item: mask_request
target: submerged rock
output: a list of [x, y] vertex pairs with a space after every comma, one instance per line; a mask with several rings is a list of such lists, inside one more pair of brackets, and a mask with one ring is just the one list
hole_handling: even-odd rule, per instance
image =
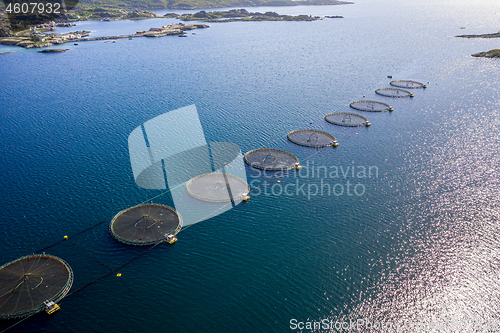
[[37, 53], [62, 53], [67, 51], [70, 49], [47, 49], [43, 50], [37, 51]]

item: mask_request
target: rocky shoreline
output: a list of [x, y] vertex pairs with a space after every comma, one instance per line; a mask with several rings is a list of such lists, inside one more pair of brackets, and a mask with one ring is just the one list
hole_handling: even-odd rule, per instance
[[[158, 28], [152, 28], [148, 31], [139, 31], [134, 34], [113, 36], [95, 37], [86, 38], [74, 32], [65, 34], [60, 34], [55, 37], [52, 34], [51, 38], [55, 38], [46, 43], [45, 41], [39, 42], [34, 42], [28, 37], [10, 37], [0, 38], [0, 44], [13, 46], [17, 46], [30, 49], [33, 48], [41, 48], [73, 42], [72, 43], [91, 41], [114, 40], [129, 38], [130, 39], [138, 37], [162, 37], [172, 35], [177, 35], [181, 36], [185, 34], [185, 31], [207, 28], [210, 26], [203, 24], [199, 24], [177, 25], [179, 24]], [[89, 32], [83, 31], [83, 35], [84, 34]]]
[[75, 11], [64, 14], [55, 21], [28, 27], [24, 30], [14, 33], [3, 30], [3, 36], [0, 36], [0, 44], [28, 48], [43, 48], [65, 43], [73, 42], [141, 37], [161, 37], [171, 35], [183, 36], [185, 30], [189, 30], [209, 27], [204, 24], [192, 24], [176, 23], [160, 28], [152, 28], [148, 31], [137, 32], [137, 34], [106, 37], [86, 38], [90, 32], [86, 31], [79, 31], [62, 34], [48, 33], [54, 31], [56, 26], [74, 26], [74, 21], [93, 20], [113, 21], [120, 20], [158, 18], [174, 18], [181, 21], [216, 22], [218, 23], [233, 22], [266, 21], [314, 21], [326, 18], [332, 19], [344, 17], [340, 16], [328, 16], [324, 17], [307, 15], [281, 15], [275, 12], [250, 12], [245, 9], [233, 9], [226, 11], [217, 11], [207, 12], [203, 10], [195, 13], [185, 14], [168, 13], [162, 16], [150, 11], [126, 11], [122, 9], [109, 9], [98, 8], [81, 12]]

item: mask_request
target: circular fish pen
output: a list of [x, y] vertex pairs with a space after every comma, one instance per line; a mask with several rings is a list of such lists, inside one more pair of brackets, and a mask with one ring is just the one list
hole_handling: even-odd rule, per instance
[[192, 197], [198, 200], [217, 203], [223, 203], [236, 201], [244, 199], [248, 194], [250, 190], [249, 186], [246, 181], [232, 174], [220, 173], [207, 173], [193, 178], [186, 183], [186, 192]]
[[414, 97], [414, 95], [408, 91], [402, 89], [390, 88], [380, 88], [374, 91], [378, 94], [386, 97], [399, 98]]
[[260, 148], [247, 152], [244, 156], [245, 162], [249, 165], [255, 168], [270, 171], [281, 171], [290, 170], [298, 165], [299, 161], [296, 156], [286, 151], [280, 149], [268, 148]]
[[46, 308], [44, 302], [48, 301], [57, 302], [67, 295], [72, 286], [74, 277], [73, 272], [69, 265], [63, 260], [57, 257], [45, 254], [34, 254], [19, 258], [0, 267], [0, 319], [12, 319], [25, 317], [41, 311]]
[[367, 119], [359, 115], [351, 113], [339, 112], [334, 113], [330, 113], [324, 117], [327, 122], [341, 126], [352, 127], [371, 126]]
[[415, 89], [424, 88], [428, 87], [422, 83], [416, 81], [406, 80], [395, 80], [390, 82], [390, 85], [400, 88]]
[[288, 140], [294, 143], [302, 146], [319, 148], [323, 147], [334, 146], [338, 145], [337, 141], [331, 134], [321, 131], [309, 129], [300, 129], [290, 132], [287, 136]]
[[153, 203], [149, 203], [132, 207], [119, 212], [112, 220], [109, 228], [112, 236], [118, 241], [127, 245], [142, 246], [152, 245], [166, 240], [169, 235], [175, 235], [181, 230], [183, 221], [181, 216], [172, 208], [165, 205]]
[[393, 111], [393, 110], [388, 104], [380, 102], [374, 101], [369, 101], [362, 100], [358, 101], [350, 102], [349, 106], [354, 109], [362, 111], [373, 112], [378, 112]]

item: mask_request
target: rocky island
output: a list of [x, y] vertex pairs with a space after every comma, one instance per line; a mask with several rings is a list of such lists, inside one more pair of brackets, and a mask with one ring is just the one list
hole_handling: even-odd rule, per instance
[[333, 0], [105, 0], [85, 0], [85, 2], [79, 2], [78, 7], [85, 7], [107, 6], [115, 8], [120, 8], [129, 9], [133, 8], [152, 9], [180, 9], [185, 10], [217, 8], [259, 7], [266, 6], [292, 6], [315, 5], [333, 5], [352, 4], [352, 2]]
[[[494, 58], [500, 58], [500, 50], [498, 49], [494, 49], [486, 52], [481, 52], [473, 54], [472, 55], [473, 57]], [[498, 33], [482, 34], [462, 35], [455, 36], [455, 37], [464, 38], [500, 38], [500, 32], [496, 32]]]
[[465, 38], [500, 38], [500, 32], [496, 33], [487, 34], [469, 35], [460, 35], [454, 37]]
[[492, 58], [500, 58], [500, 49], [495, 49], [485, 52], [481, 52], [474, 54], [472, 54], [473, 57], [477, 57]]
[[[302, 15], [291, 16], [293, 15], [281, 15], [275, 12], [267, 12], [263, 13], [257, 12], [250, 12], [245, 9], [234, 9], [226, 11], [214, 11], [210, 12], [202, 11], [192, 14], [184, 14], [180, 15], [173, 13], [168, 13], [163, 16], [167, 18], [176, 18], [183, 21], [219, 22], [264, 21], [314, 21], [322, 18], [318, 16]], [[330, 17], [328, 18], [343, 18], [341, 16]]]

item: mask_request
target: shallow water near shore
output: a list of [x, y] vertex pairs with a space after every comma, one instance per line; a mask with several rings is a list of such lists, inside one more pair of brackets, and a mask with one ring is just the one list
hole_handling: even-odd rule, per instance
[[[32, 50], [0, 46], [0, 52], [14, 52], [0, 57], [0, 123], [1, 213], [0, 264], [34, 252], [101, 221], [106, 222], [47, 251], [66, 260], [75, 272], [74, 290], [107, 273], [107, 268], [92, 259], [89, 254], [115, 269], [144, 251], [117, 243], [108, 232], [108, 222], [119, 211], [158, 195], [159, 191], [139, 189], [134, 183], [127, 147], [128, 134], [147, 120], [180, 107], [196, 104], [207, 140], [234, 142], [245, 152], [267, 144], [294, 153], [311, 170], [324, 166], [377, 166], [377, 177], [365, 178], [348, 175], [323, 180], [332, 185], [363, 184], [363, 195], [297, 193], [274, 195], [270, 187], [234, 209], [182, 231], [176, 245], [161, 244], [120, 270], [120, 279], [113, 274], [61, 301], [61, 310], [51, 316], [39, 313], [15, 327], [9, 332], [155, 332], [288, 332], [291, 321], [346, 321], [364, 318], [374, 322], [450, 322], [498, 319], [499, 313], [499, 187], [500, 61], [473, 58], [469, 55], [499, 47], [496, 39], [456, 39], [453, 35], [497, 32], [500, 18], [500, 4], [481, 1], [471, 4], [466, 1], [361, 1], [345, 6], [246, 8], [250, 11], [275, 11], [280, 14], [343, 15], [345, 19], [328, 19], [312, 22], [256, 22], [210, 23], [210, 28], [195, 30], [187, 38], [167, 37], [60, 45], [71, 50], [60, 54], [39, 54]], [[364, 98], [388, 103], [395, 109], [390, 113], [360, 113], [373, 124], [366, 128], [338, 128], [322, 119], [329, 112], [344, 111], [350, 102]], [[73, 29], [93, 31], [93, 36], [127, 34], [176, 21], [171, 19], [110, 22], [79, 22]], [[313, 128], [332, 133], [341, 144], [310, 157], [317, 150], [292, 144], [285, 135], [298, 128]], [[427, 83], [427, 90], [415, 90], [413, 99], [391, 99], [376, 95], [373, 90], [389, 86], [388, 74], [395, 79], [411, 79]], [[320, 184], [318, 176], [301, 177], [293, 171], [281, 183]], [[248, 177], [257, 186], [267, 179], [247, 166]], [[167, 194], [154, 201], [171, 205]], [[453, 332], [450, 324], [439, 331]]]

